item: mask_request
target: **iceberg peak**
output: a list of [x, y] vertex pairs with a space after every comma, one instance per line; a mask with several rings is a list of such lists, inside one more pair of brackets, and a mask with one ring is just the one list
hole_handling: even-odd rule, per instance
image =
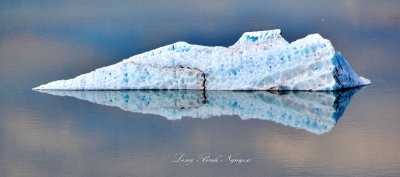
[[290, 43], [283, 38], [279, 29], [265, 31], [245, 32], [234, 45], [227, 47], [216, 46], [212, 47], [191, 44], [181, 41], [140, 54], [131, 57], [113, 65], [100, 68], [72, 79], [55, 81], [33, 88], [39, 90], [113, 90], [136, 89], [177, 89], [200, 90], [335, 90], [366, 85], [371, 83], [368, 79], [358, 76], [353, 70], [350, 65], [340, 53], [335, 50], [330, 41], [317, 34], [312, 34]]
[[261, 31], [247, 32], [243, 33], [243, 34], [239, 39], [234, 45], [241, 44], [243, 44], [251, 42], [255, 42], [264, 41], [270, 39], [275, 39], [278, 37], [280, 37], [281, 31], [280, 29], [274, 29], [276, 30]]

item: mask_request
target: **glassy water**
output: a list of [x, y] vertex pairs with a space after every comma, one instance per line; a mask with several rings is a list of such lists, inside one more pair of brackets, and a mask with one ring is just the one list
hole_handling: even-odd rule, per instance
[[[399, 1], [307, 1], [303, 0], [271, 2], [265, 1], [185, 1], [175, 0], [166, 2], [146, 1], [128, 2], [124, 1], [100, 2], [92, 0], [83, 2], [36, 2], [0, 1], [0, 176], [228, 176], [400, 176], [400, 119], [399, 68], [400, 24]], [[363, 88], [334, 92], [204, 92], [190, 91], [49, 92], [43, 93], [30, 90], [34, 86], [54, 80], [72, 77], [121, 60], [129, 56], [180, 40], [203, 45], [232, 45], [243, 32], [269, 29], [280, 28], [288, 42], [316, 32], [331, 40], [334, 46], [341, 52], [360, 75], [372, 80], [372, 85]]]

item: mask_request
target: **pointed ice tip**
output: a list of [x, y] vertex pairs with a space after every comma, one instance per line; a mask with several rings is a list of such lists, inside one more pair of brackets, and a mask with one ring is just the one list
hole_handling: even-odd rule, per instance
[[41, 88], [40, 87], [42, 86], [38, 86], [31, 89], [34, 90], [40, 90]]
[[370, 80], [363, 77], [360, 77], [360, 79], [364, 85], [368, 85], [372, 83], [371, 82]]
[[44, 84], [40, 85], [36, 87], [32, 88], [32, 90], [43, 90], [48, 89], [47, 84]]

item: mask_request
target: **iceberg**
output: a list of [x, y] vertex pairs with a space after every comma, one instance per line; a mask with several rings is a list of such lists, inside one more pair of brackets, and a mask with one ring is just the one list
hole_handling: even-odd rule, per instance
[[33, 88], [37, 90], [114, 90], [137, 89], [167, 89], [190, 90], [336, 90], [366, 85], [370, 84], [370, 80], [364, 78], [357, 75], [350, 65], [340, 53], [336, 51], [329, 40], [323, 38], [318, 34], [312, 34], [290, 43], [283, 38], [280, 29], [266, 31], [248, 32], [244, 33], [234, 45], [227, 47], [216, 46], [212, 47], [190, 44], [183, 42], [179, 42], [136, 55], [115, 64], [97, 69], [89, 73], [80, 75], [72, 79], [55, 81]]
[[226, 115], [238, 115], [242, 120], [254, 119], [269, 120], [287, 126], [308, 131], [315, 134], [321, 134], [329, 132], [337, 123], [343, 114], [353, 95], [357, 92], [358, 88], [354, 88], [337, 91], [314, 92], [296, 91], [208, 91], [206, 92], [194, 90], [136, 90], [114, 91], [86, 91], [64, 90], [40, 90], [40, 92], [58, 96], [65, 96], [74, 97], [83, 100], [102, 105], [116, 107], [126, 111], [138, 113], [158, 115], [166, 118], [169, 120], [178, 120], [185, 117], [206, 119], [212, 117], [218, 117]]

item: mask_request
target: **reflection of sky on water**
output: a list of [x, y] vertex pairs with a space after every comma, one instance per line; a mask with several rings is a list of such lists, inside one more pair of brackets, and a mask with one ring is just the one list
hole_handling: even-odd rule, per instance
[[[394, 176], [398, 173], [399, 155], [397, 150], [400, 143], [395, 135], [399, 133], [398, 108], [399, 95], [389, 87], [379, 88], [372, 85], [359, 91], [352, 99], [343, 116], [332, 131], [319, 136], [269, 121], [251, 119], [244, 121], [237, 116], [228, 116], [214, 117], [205, 120], [201, 119], [184, 118], [180, 120], [170, 121], [158, 116], [133, 113], [106, 106], [102, 106], [68, 97], [57, 97], [32, 91], [22, 95], [15, 95], [6, 103], [1, 101], [0, 138], [1, 142], [0, 149], [0, 176], [64, 176], [114, 176], [150, 176], [154, 175], [165, 176], [174, 176], [178, 175], [195, 176], [222, 174], [230, 176], [263, 176], [296, 175], [303, 172], [305, 177], [311, 175], [319, 176], [378, 176], [383, 173]], [[251, 165], [241, 166], [230, 166], [198, 165], [186, 166], [169, 163], [177, 152], [192, 154], [207, 152], [218, 154], [240, 153], [254, 161]]]
[[303, 129], [316, 134], [322, 134], [331, 131], [339, 119], [343, 114], [353, 95], [359, 88], [332, 92], [276, 92], [276, 93], [264, 91], [244, 92], [220, 91], [209, 91], [205, 92], [199, 91], [174, 90], [168, 91], [151, 91], [147, 90], [129, 91], [60, 91], [44, 90], [40, 92], [58, 96], [68, 96], [73, 97], [102, 105], [117, 107], [126, 111], [158, 115], [162, 116], [170, 120], [182, 119], [183, 117], [200, 118], [207, 118], [219, 116], [232, 116], [236, 115], [245, 120], [250, 119], [257, 119], [273, 121], [294, 128]]

